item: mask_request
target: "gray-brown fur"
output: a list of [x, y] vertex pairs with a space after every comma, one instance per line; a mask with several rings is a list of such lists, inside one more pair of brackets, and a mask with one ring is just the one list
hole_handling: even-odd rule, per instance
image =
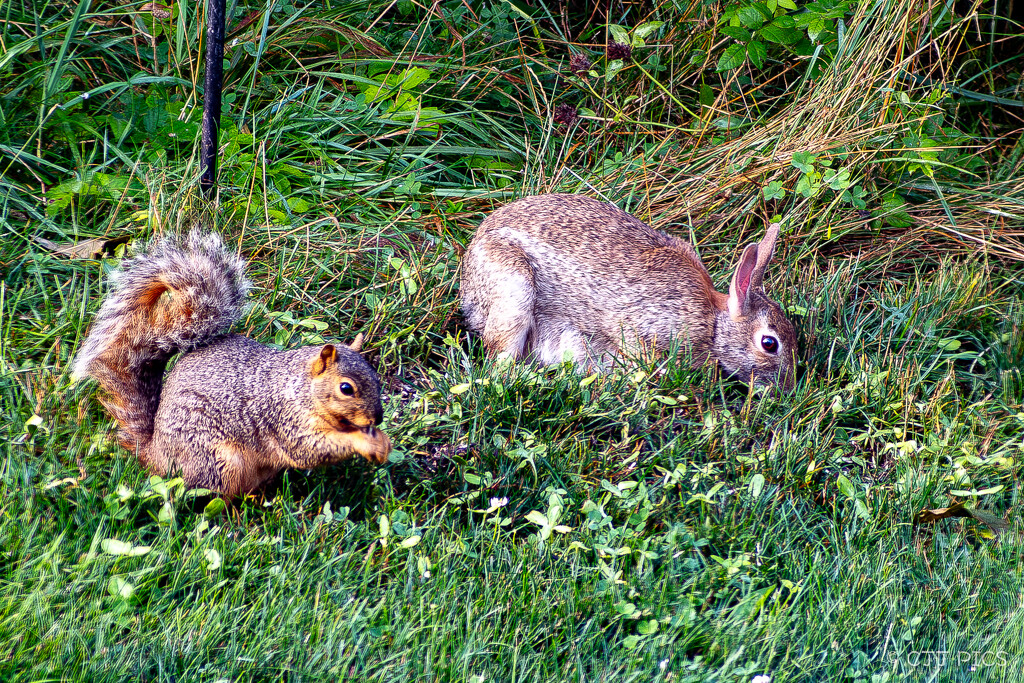
[[[516, 358], [531, 358], [545, 364], [561, 362], [567, 352], [587, 366], [604, 369], [618, 353], [646, 347], [666, 349], [676, 337], [684, 342], [696, 364], [717, 361], [726, 371], [760, 383], [779, 383], [790, 389], [794, 381], [795, 331], [779, 306], [763, 293], [763, 273], [770, 259], [778, 229], [772, 225], [762, 242], [745, 247], [729, 295], [718, 293], [691, 245], [649, 226], [610, 204], [580, 195], [551, 194], [526, 197], [493, 212], [481, 224], [463, 259], [461, 292], [464, 315], [470, 328], [480, 333], [490, 354], [507, 353]], [[780, 348], [774, 355], [761, 348], [762, 336], [776, 337]]]
[[[189, 486], [207, 488], [232, 496], [256, 489], [285, 467], [309, 468], [362, 455], [372, 462], [384, 463], [390, 450], [390, 440], [375, 427], [382, 419], [378, 377], [358, 352], [358, 342], [351, 347], [330, 344], [280, 352], [238, 335], [223, 336], [225, 331], [239, 316], [250, 283], [245, 279], [243, 262], [224, 248], [217, 236], [194, 233], [184, 242], [166, 239], [123, 265], [74, 366], [76, 377], [94, 376], [104, 391], [103, 401], [120, 426], [119, 439], [152, 471], [160, 475], [180, 474]], [[164, 378], [167, 362], [178, 351], [186, 352]]]

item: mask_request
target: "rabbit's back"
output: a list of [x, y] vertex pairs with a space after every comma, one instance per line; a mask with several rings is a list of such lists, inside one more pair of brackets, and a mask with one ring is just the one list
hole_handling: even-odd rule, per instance
[[615, 206], [585, 196], [556, 194], [523, 198], [489, 215], [482, 223], [464, 258], [462, 278], [463, 309], [470, 327], [481, 334], [492, 353], [508, 352], [517, 357], [534, 355], [544, 363], [560, 362], [567, 351], [578, 359], [601, 365], [621, 348], [642, 344], [665, 348], [673, 337], [683, 332], [696, 355], [707, 352], [713, 330], [713, 321], [720, 297], [690, 244], [654, 229]]

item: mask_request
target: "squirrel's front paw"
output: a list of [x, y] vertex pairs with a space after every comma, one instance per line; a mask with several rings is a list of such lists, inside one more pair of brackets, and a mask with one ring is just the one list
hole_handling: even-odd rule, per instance
[[374, 427], [367, 427], [361, 432], [365, 437], [367, 446], [365, 450], [356, 450], [370, 462], [379, 465], [385, 464], [392, 449], [391, 441], [388, 436], [382, 431]]

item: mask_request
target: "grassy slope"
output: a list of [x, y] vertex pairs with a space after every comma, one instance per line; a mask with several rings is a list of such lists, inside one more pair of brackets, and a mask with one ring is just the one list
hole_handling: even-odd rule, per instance
[[[712, 70], [718, 51], [692, 65], [691, 51], [716, 42], [689, 27], [714, 25], [719, 10], [656, 11], [671, 27], [658, 40], [671, 92], [702, 118], [691, 118], [636, 68], [587, 86], [557, 77], [557, 40], [540, 53], [530, 27], [511, 16], [438, 18], [339, 5], [292, 13], [248, 15], [228, 71], [231, 105], [220, 212], [213, 216], [196, 198], [191, 147], [173, 141], [195, 133], [174, 102], [190, 90], [145, 90], [154, 100], [119, 99], [47, 130], [50, 160], [122, 178], [93, 195], [71, 187], [68, 208], [44, 215], [39, 183], [46, 166], [6, 166], [0, 333], [3, 458], [0, 462], [0, 636], [3, 679], [176, 680], [748, 680], [765, 672], [777, 680], [1018, 680], [1024, 675], [1018, 474], [1024, 433], [1019, 233], [1023, 182], [1018, 149], [979, 126], [939, 160], [956, 171], [935, 178], [906, 169], [908, 137], [931, 109], [952, 115], [968, 101], [921, 106], [931, 89], [900, 84], [912, 105], [889, 96], [906, 57], [877, 50], [879, 43], [913, 50], [904, 5], [877, 5], [847, 19], [853, 38], [809, 89], [798, 61], [775, 65], [784, 87], [747, 90]], [[172, 229], [198, 216], [220, 223], [250, 257], [257, 291], [243, 330], [267, 343], [315, 343], [314, 319], [343, 339], [363, 330], [387, 383], [386, 426], [397, 446], [394, 462], [374, 472], [360, 463], [311, 473], [289, 472], [278, 486], [208, 520], [200, 502], [151, 480], [108, 440], [109, 423], [88, 386], [71, 386], [66, 369], [104, 289], [99, 263], [54, 256], [30, 236], [56, 240]], [[800, 382], [796, 393], [779, 399], [658, 358], [604, 378], [489, 364], [460, 326], [456, 286], [458, 255], [485, 211], [515, 194], [555, 188], [603, 193], [646, 218], [694, 238], [720, 283], [739, 249], [774, 211], [788, 219], [770, 286], [794, 313], [802, 337]], [[73, 7], [52, 21], [51, 63], [68, 42], [67, 82], [27, 69], [21, 85], [72, 93], [101, 78], [129, 77], [139, 29], [82, 21], [111, 42], [99, 58], [73, 32]], [[792, 152], [811, 151], [855, 172], [875, 216], [901, 209], [886, 197], [895, 188], [913, 203], [908, 220], [868, 221], [831, 191], [809, 200], [797, 194]], [[409, 90], [440, 113], [418, 133], [365, 92], [382, 50], [430, 68], [430, 79]], [[1012, 529], [995, 540], [975, 519], [914, 526], [916, 513], [957, 501], [1010, 519]], [[194, 79], [192, 18], [177, 14], [157, 76]], [[625, 121], [557, 131], [544, 114], [561, 99]], [[127, 136], [99, 146], [87, 126], [120, 126], [100, 116], [135, 111]], [[7, 86], [3, 115], [49, 116], [17, 109], [18, 86]], [[759, 189], [774, 179], [790, 190], [784, 198], [764, 202]], [[39, 132], [19, 142], [21, 150], [44, 150]], [[119, 555], [110, 538], [149, 549]], [[334, 28], [312, 34], [304, 22], [316, 18]], [[700, 82], [714, 82], [713, 101], [700, 100]], [[604, 34], [586, 36], [597, 61]]]

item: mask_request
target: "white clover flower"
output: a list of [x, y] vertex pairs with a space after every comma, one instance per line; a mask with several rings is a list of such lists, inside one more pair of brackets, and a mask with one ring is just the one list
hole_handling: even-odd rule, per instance
[[751, 683], [770, 683], [771, 679], [770, 675], [763, 674], [759, 674], [752, 679]]
[[483, 511], [485, 514], [489, 514], [493, 513], [497, 510], [507, 505], [510, 500], [506, 497], [495, 497], [490, 499], [489, 507]]
[[659, 669], [664, 672], [668, 665], [669, 661], [670, 660], [666, 659], [659, 662]]

